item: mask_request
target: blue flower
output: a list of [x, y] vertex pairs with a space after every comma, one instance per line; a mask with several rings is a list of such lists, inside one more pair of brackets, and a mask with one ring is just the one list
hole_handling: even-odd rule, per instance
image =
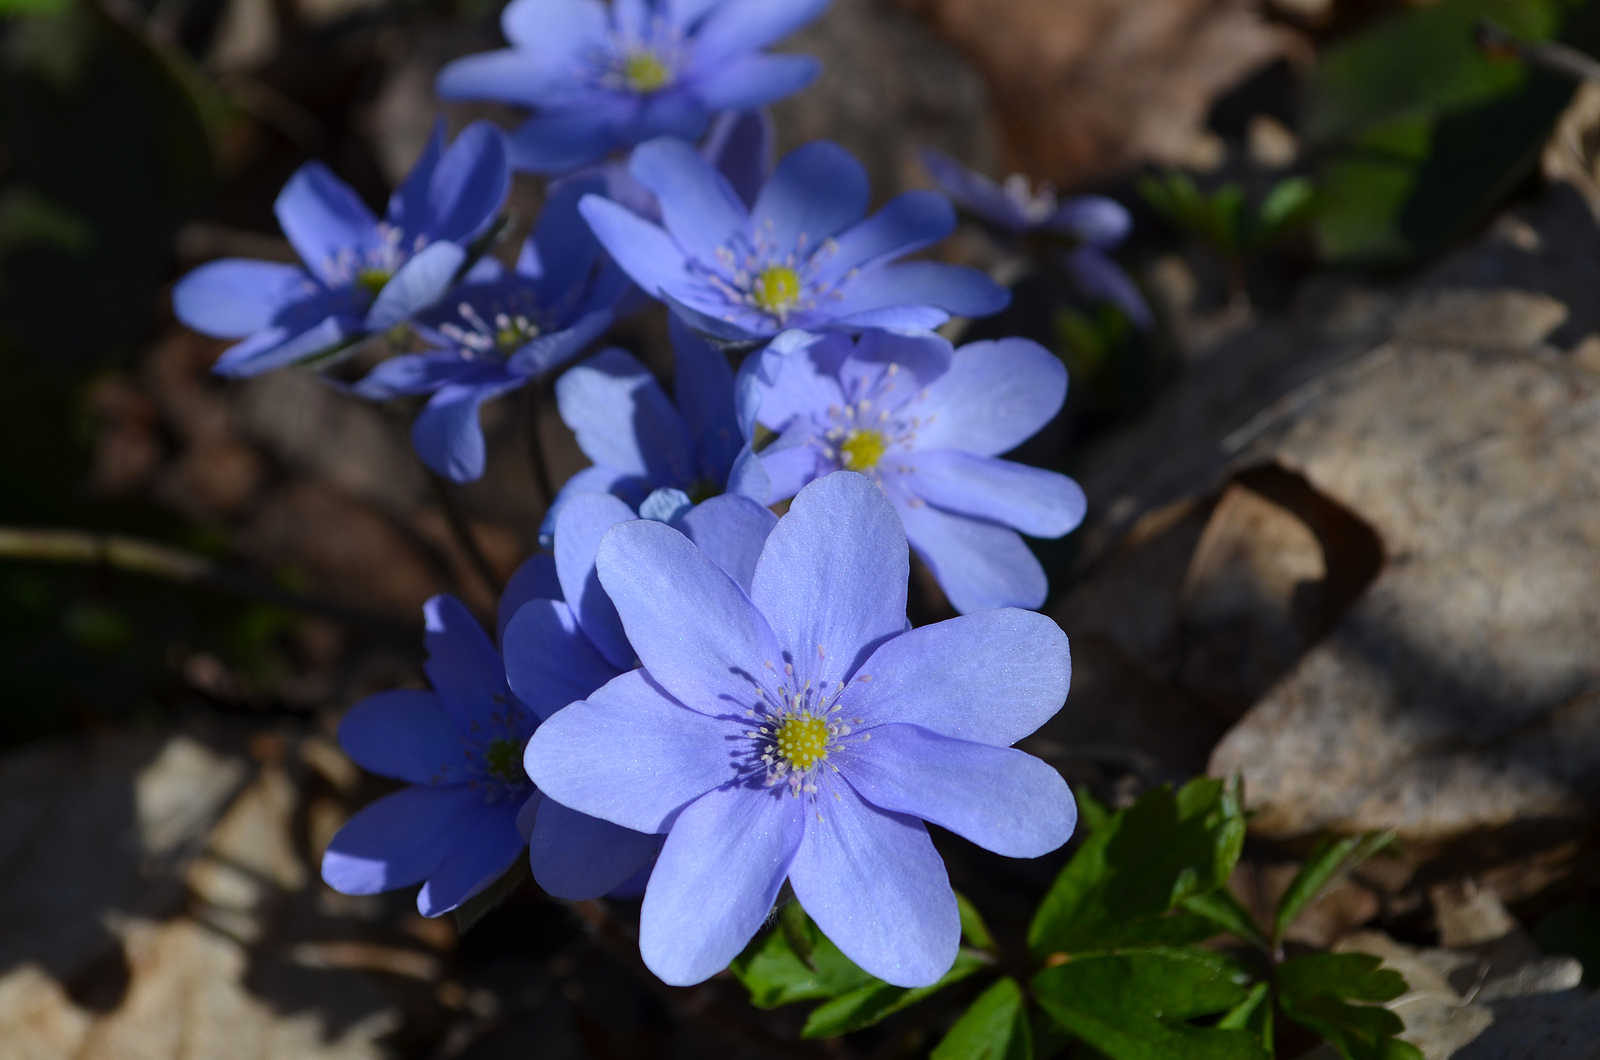
[[565, 181], [553, 187], [536, 229], [523, 245], [514, 271], [489, 257], [478, 262], [446, 301], [416, 317], [416, 329], [434, 351], [397, 356], [381, 363], [352, 389], [373, 401], [418, 394], [433, 395], [414, 421], [411, 439], [422, 461], [435, 472], [459, 483], [476, 479], [485, 471], [485, 443], [477, 414], [481, 405], [574, 358], [612, 323], [614, 306], [629, 286], [626, 276], [602, 258], [600, 247], [575, 209], [580, 197], [604, 186], [599, 178]]
[[1117, 304], [1138, 327], [1149, 328], [1153, 322], [1150, 311], [1135, 282], [1105, 253], [1122, 242], [1132, 225], [1126, 208], [1105, 196], [1087, 195], [1058, 200], [1053, 187], [1046, 181], [1033, 190], [1024, 176], [1014, 173], [1001, 185], [929, 147], [921, 150], [922, 161], [942, 190], [960, 206], [1012, 235], [1041, 231], [1070, 238], [1076, 245], [1058, 253], [1058, 260], [1085, 295]]
[[442, 123], [404, 184], [391, 197], [384, 221], [377, 220], [355, 192], [318, 161], [298, 168], [277, 199], [275, 209], [281, 227], [305, 266], [229, 258], [209, 263], [181, 278], [172, 293], [175, 314], [189, 327], [214, 337], [244, 339], [224, 352], [213, 370], [227, 376], [250, 376], [330, 352], [366, 334], [386, 330], [436, 302], [448, 290], [467, 258], [467, 246], [486, 230], [497, 214], [510, 186], [504, 135], [488, 122], [474, 122], [445, 150]]
[[1086, 499], [1078, 485], [1065, 475], [999, 459], [1052, 420], [1064, 401], [1068, 375], [1058, 359], [1033, 342], [1019, 338], [969, 344], [956, 351], [937, 335], [868, 331], [853, 344], [847, 336], [789, 333], [746, 362], [744, 390], [755, 420], [780, 436], [760, 453], [773, 486], [769, 502], [792, 496], [810, 481], [840, 469], [861, 472], [880, 485], [901, 516], [911, 546], [929, 567], [959, 613], [1004, 606], [1039, 607], [1049, 589], [1044, 572], [1016, 531], [1047, 539], [1061, 536], [1082, 522]]
[[725, 492], [748, 495], [764, 505], [771, 490], [765, 470], [746, 444], [736, 415], [733, 374], [725, 354], [699, 339], [675, 319], [668, 324], [675, 353], [674, 378], [676, 403], [669, 399], [649, 370], [623, 349], [609, 348], [566, 371], [555, 386], [560, 415], [594, 465], [573, 475], [559, 492], [540, 531], [547, 541], [568, 498], [583, 492], [612, 492], [636, 509], [655, 490], [681, 491], [690, 504]]
[[[540, 719], [547, 719], [637, 665], [636, 655], [594, 569], [601, 537], [614, 525], [638, 519], [633, 510], [611, 495], [587, 492], [571, 498], [556, 522], [553, 559], [535, 556], [513, 580], [502, 602], [503, 641], [509, 687]], [[539, 803], [528, 840], [534, 876], [542, 888], [557, 897], [583, 899], [631, 887], [631, 881], [652, 864], [661, 839], [576, 812], [547, 797]], [[770, 511], [748, 498], [726, 495], [674, 514], [673, 524], [732, 578], [747, 589], [766, 538], [777, 521]]]
[[894, 508], [865, 477], [843, 472], [806, 487], [766, 540], [747, 592], [678, 532], [657, 523], [639, 520], [614, 527], [599, 544], [598, 574], [643, 665], [549, 719], [528, 743], [526, 769], [551, 799], [622, 826], [667, 835], [644, 896], [639, 940], [646, 965], [668, 984], [696, 984], [725, 967], [766, 919], [785, 881], [820, 928], [860, 967], [894, 985], [933, 984], [958, 953], [959, 917], [947, 874], [923, 822], [935, 823], [1003, 856], [1036, 857], [1065, 843], [1076, 821], [1072, 794], [1054, 768], [1010, 746], [1058, 712], [1068, 691], [1070, 663], [1066, 638], [1049, 618], [1016, 609], [993, 610], [907, 631], [907, 546]]
[[824, 0], [614, 0], [609, 9], [597, 0], [515, 0], [503, 11], [501, 28], [513, 47], [456, 60], [440, 73], [435, 90], [444, 99], [490, 99], [533, 108], [537, 113], [510, 135], [513, 168], [542, 173], [562, 173], [599, 161], [609, 153], [660, 135], [698, 138], [715, 112], [755, 108], [791, 95], [811, 83], [821, 66], [808, 56], [765, 54], [760, 50], [817, 18], [828, 5]]
[[616, 203], [591, 195], [579, 206], [608, 252], [642, 289], [663, 299], [695, 330], [726, 343], [758, 343], [787, 328], [858, 330], [867, 327], [931, 328], [951, 315], [982, 316], [1008, 305], [1010, 293], [976, 270], [932, 261], [893, 264], [898, 258], [942, 240], [954, 227], [954, 211], [944, 196], [923, 190], [904, 193], [865, 220], [869, 191], [865, 168], [838, 145], [822, 140], [800, 147], [781, 160], [749, 208], [726, 180], [686, 141], [663, 137], [636, 148], [630, 166], [633, 176], [657, 196], [665, 226], [657, 226]]

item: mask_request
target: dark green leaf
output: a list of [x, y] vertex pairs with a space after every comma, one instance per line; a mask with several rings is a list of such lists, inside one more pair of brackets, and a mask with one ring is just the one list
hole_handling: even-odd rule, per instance
[[780, 910], [776, 927], [753, 940], [729, 967], [750, 993], [752, 1004], [760, 1008], [770, 1008], [801, 1001], [831, 998], [878, 982], [842, 954], [805, 915], [798, 902], [790, 902]]
[[1311, 181], [1304, 177], [1292, 177], [1284, 180], [1275, 185], [1263, 200], [1259, 211], [1257, 229], [1252, 240], [1259, 245], [1270, 241], [1291, 227], [1309, 217], [1315, 201], [1315, 188]]
[[459, 934], [465, 934], [485, 915], [496, 907], [518, 889], [532, 875], [528, 857], [518, 857], [509, 869], [482, 891], [460, 904], [453, 912]]
[[1393, 832], [1383, 832], [1321, 841], [1313, 850], [1290, 883], [1279, 904], [1274, 923], [1274, 941], [1280, 941], [1297, 916], [1316, 901], [1341, 873], [1357, 866], [1394, 841]]
[[1220, 1029], [1243, 1029], [1252, 1031], [1261, 1042], [1272, 1041], [1272, 1006], [1270, 1002], [1270, 984], [1263, 981], [1256, 983], [1244, 1001], [1228, 1011], [1215, 1025]]
[[825, 1002], [812, 1011], [800, 1035], [807, 1039], [833, 1037], [869, 1026], [991, 965], [994, 961], [986, 955], [964, 948], [959, 951], [953, 967], [936, 983], [926, 987], [910, 988], [896, 987], [875, 979], [868, 985]]
[[1218, 929], [1230, 932], [1266, 952], [1272, 949], [1270, 942], [1256, 925], [1251, 915], [1225, 886], [1211, 892], [1186, 899], [1182, 904], [1184, 909], [1207, 919]]
[[1161, 917], [1184, 899], [1209, 892], [1226, 882], [1243, 844], [1244, 820], [1235, 794], [1216, 781], [1204, 779], [1191, 783], [1176, 795], [1167, 786], [1150, 790], [1132, 807], [1114, 815], [1088, 836], [1051, 887], [1030, 926], [1029, 946], [1040, 960], [1052, 953], [1146, 942], [1143, 931], [1164, 932], [1168, 927], [1132, 927]]
[[1083, 785], [1074, 791], [1079, 813], [1079, 825], [1086, 832], [1094, 832], [1111, 817], [1111, 811], [1091, 793], [1087, 785]]
[[1277, 968], [1280, 1006], [1287, 1017], [1328, 1039], [1346, 1060], [1405, 1060], [1422, 1057], [1414, 1047], [1394, 1039], [1405, 1027], [1398, 1015], [1372, 1002], [1390, 1001], [1407, 991], [1404, 978], [1393, 970], [1381, 968], [1381, 960], [1373, 955], [1353, 954], [1315, 954], [1284, 961]]
[[958, 907], [962, 937], [974, 948], [992, 953], [997, 952], [997, 944], [976, 907], [961, 892], [955, 892]]
[[1112, 1060], [1265, 1060], [1268, 1054], [1253, 1033], [1241, 1028], [1200, 1028], [1185, 1021], [1235, 1009], [1250, 998], [1247, 973], [1220, 955], [1199, 949], [1141, 951], [1078, 957], [1038, 973], [1032, 983], [1040, 1005], [1065, 1029]]
[[1014, 979], [1007, 977], [996, 982], [977, 998], [930, 1054], [930, 1060], [1033, 1060], [1032, 1035], [1026, 1004], [1020, 987]]

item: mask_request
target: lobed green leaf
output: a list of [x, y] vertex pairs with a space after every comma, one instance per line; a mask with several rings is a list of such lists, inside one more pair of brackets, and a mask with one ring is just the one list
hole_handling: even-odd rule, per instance
[[939, 981], [929, 986], [917, 988], [896, 987], [873, 978], [867, 985], [824, 1002], [811, 1012], [800, 1035], [807, 1039], [833, 1037], [870, 1026], [993, 964], [992, 957], [963, 947], [959, 952], [953, 966]]
[[1414, 1046], [1394, 1038], [1405, 1029], [1400, 1016], [1374, 1003], [1392, 1000], [1407, 991], [1406, 981], [1398, 972], [1382, 968], [1380, 958], [1369, 954], [1313, 954], [1282, 962], [1277, 969], [1280, 1006], [1287, 1017], [1327, 1039], [1346, 1060], [1420, 1060], [1422, 1054]]
[[1021, 987], [1013, 978], [1005, 977], [996, 982], [977, 998], [932, 1051], [929, 1060], [1033, 1060], [1033, 1037], [1026, 1004]]

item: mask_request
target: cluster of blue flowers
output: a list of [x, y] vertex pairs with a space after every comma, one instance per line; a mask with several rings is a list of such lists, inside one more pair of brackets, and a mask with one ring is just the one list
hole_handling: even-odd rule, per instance
[[[870, 215], [864, 167], [833, 142], [807, 143], [771, 166], [769, 124], [755, 108], [800, 89], [819, 72], [815, 60], [762, 49], [821, 14], [822, 0], [512, 0], [502, 20], [511, 48], [456, 61], [439, 75], [441, 96], [506, 101], [534, 111], [511, 135], [478, 121], [446, 146], [442, 127], [380, 220], [320, 163], [304, 165], [279, 196], [277, 215], [304, 266], [225, 259], [191, 272], [173, 292], [179, 318], [204, 333], [238, 339], [215, 366], [226, 376], [331, 362], [374, 336], [403, 347], [348, 388], [367, 399], [423, 398], [412, 436], [423, 463], [456, 482], [481, 476], [486, 454], [477, 414], [482, 403], [556, 369], [559, 412], [594, 465], [564, 484], [539, 532], [546, 549], [520, 567], [501, 598], [496, 643], [456, 599], [438, 596], [426, 606], [429, 691], [395, 690], [363, 699], [344, 717], [339, 739], [360, 766], [410, 785], [356, 813], [327, 848], [322, 875], [336, 890], [361, 895], [421, 883], [419, 910], [437, 916], [482, 891], [527, 851], [538, 884], [561, 899], [643, 895], [640, 945], [647, 965], [670, 984], [697, 983], [725, 967], [764, 922], [786, 881], [812, 918], [859, 966], [895, 985], [929, 985], [952, 965], [959, 935], [956, 901], [925, 821], [1010, 857], [1036, 857], [1065, 843], [1076, 823], [1073, 797], [1054, 769], [1011, 747], [1063, 707], [1071, 674], [1067, 638], [1042, 615], [1046, 575], [1020, 536], [1061, 537], [1084, 518], [1084, 495], [1066, 476], [1001, 459], [1060, 412], [1068, 381], [1059, 359], [1023, 338], [955, 347], [932, 328], [1005, 308], [1010, 294], [978, 270], [906, 257], [951, 233], [955, 210], [941, 193], [909, 191]], [[1126, 231], [1127, 217], [1109, 200], [1048, 201], [997, 186], [930, 153], [929, 170], [959, 202], [1005, 229], [1065, 232], [1089, 285], [1143, 320], [1138, 293], [1102, 252]], [[631, 354], [608, 347], [572, 365], [618, 318], [653, 299], [669, 307], [676, 362], [672, 396]], [[558, 176], [513, 268], [488, 255], [513, 169]], [[912, 630], [905, 616], [910, 552], [925, 561], [961, 617]]]

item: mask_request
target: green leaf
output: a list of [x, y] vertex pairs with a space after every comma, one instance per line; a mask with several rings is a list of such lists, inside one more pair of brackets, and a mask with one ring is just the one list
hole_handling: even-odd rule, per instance
[[993, 964], [991, 957], [963, 947], [950, 970], [937, 982], [927, 987], [909, 988], [897, 987], [872, 978], [867, 985], [823, 1003], [811, 1012], [800, 1036], [806, 1039], [834, 1037], [870, 1026]]
[[1393, 832], [1374, 832], [1361, 836], [1322, 840], [1313, 850], [1290, 883], [1277, 909], [1274, 924], [1274, 943], [1281, 941], [1289, 927], [1300, 914], [1317, 900], [1342, 872], [1352, 869], [1392, 843], [1395, 837]]
[[520, 887], [532, 875], [528, 857], [519, 857], [502, 875], [482, 891], [461, 903], [453, 912], [458, 932], [464, 935], [488, 913], [500, 904]]
[[790, 902], [780, 910], [775, 928], [753, 940], [731, 964], [730, 969], [750, 993], [752, 1004], [759, 1008], [772, 1008], [800, 1001], [830, 998], [879, 982], [855, 965], [810, 921], [797, 902]]
[[1022, 990], [1014, 979], [1007, 977], [996, 982], [975, 1000], [930, 1054], [930, 1060], [1033, 1060], [1032, 1032]]
[[955, 892], [959, 915], [962, 937], [974, 948], [992, 953], [998, 952], [998, 946], [977, 908], [961, 892]]
[[1111, 811], [1091, 793], [1088, 785], [1082, 785], [1074, 791], [1078, 809], [1080, 827], [1087, 832], [1094, 832], [1111, 817]]
[[1185, 899], [1182, 904], [1184, 909], [1207, 919], [1218, 929], [1230, 932], [1262, 950], [1270, 952], [1272, 948], [1271, 944], [1255, 923], [1252, 916], [1225, 886], [1209, 893]]
[[1292, 177], [1284, 180], [1275, 185], [1261, 203], [1252, 243], [1259, 246], [1271, 241], [1288, 229], [1308, 218], [1313, 210], [1316, 195], [1313, 183], [1306, 177]]
[[1377, 1004], [1354, 1004], [1350, 1002], [1386, 1002], [1402, 995], [1408, 987], [1400, 973], [1382, 967], [1378, 956], [1353, 953], [1349, 954], [1317, 954], [1291, 959], [1278, 965], [1279, 1004], [1286, 1016], [1329, 1040], [1346, 1060], [1420, 1060], [1422, 1054], [1413, 1046], [1395, 1039], [1405, 1028], [1401, 1017]]
[[1139, 943], [1153, 940], [1145, 933], [1187, 929], [1170, 925], [1146, 926], [1185, 899], [1212, 891], [1226, 882], [1242, 847], [1245, 822], [1235, 793], [1218, 781], [1201, 778], [1175, 794], [1165, 786], [1148, 791], [1133, 807], [1115, 814], [1088, 836], [1056, 880], [1041, 904], [1029, 929], [1029, 947], [1039, 960], [1053, 953]]
[[1112, 1060], [1266, 1060], [1268, 1054], [1252, 1032], [1241, 1028], [1197, 1028], [1186, 1021], [1235, 1009], [1253, 996], [1245, 986], [1249, 975], [1219, 954], [1197, 949], [1170, 949], [1081, 956], [1039, 972], [1032, 981], [1040, 1005], [1062, 1027]]
[[1263, 981], [1254, 985], [1244, 1001], [1228, 1011], [1215, 1025], [1220, 1029], [1246, 1029], [1256, 1034], [1259, 1040], [1266, 1042], [1271, 1040], [1271, 1023], [1272, 1005], [1268, 1001], [1270, 994], [1270, 984]]

